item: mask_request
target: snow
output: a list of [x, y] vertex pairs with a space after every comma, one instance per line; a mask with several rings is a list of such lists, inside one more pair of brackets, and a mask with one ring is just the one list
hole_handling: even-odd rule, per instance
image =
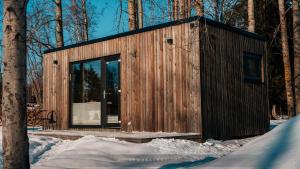
[[209, 169], [223, 168], [238, 169], [299, 169], [300, 167], [300, 116], [298, 116], [277, 127], [264, 135], [257, 138], [248, 143], [240, 149], [222, 158], [216, 160], [210, 163], [205, 164], [200, 168]]
[[[40, 136], [39, 137], [35, 136], [31, 136], [30, 139], [30, 145], [29, 149], [30, 155], [30, 163], [33, 164], [39, 160], [40, 156], [46, 152], [47, 151], [51, 149], [51, 147], [61, 141], [60, 139], [48, 137]], [[0, 144], [1, 142], [0, 149], [0, 154], [4, 153], [3, 152], [2, 145], [2, 127], [0, 130], [1, 133], [0, 138]], [[2, 168], [3, 164], [3, 157], [4, 156], [0, 155], [0, 168]]]
[[44, 154], [42, 159], [31, 168], [39, 169], [62, 168], [70, 167], [68, 168], [95, 168], [99, 167], [110, 168], [125, 168], [144, 167], [155, 168], [159, 167], [164, 168], [172, 168], [175, 166], [191, 166], [210, 161], [225, 155], [240, 148], [244, 144], [250, 140], [248, 139], [224, 141], [224, 142], [212, 140], [202, 143], [192, 142], [194, 141], [167, 139], [155, 139], [148, 143], [141, 144], [131, 143], [125, 141], [121, 141], [113, 138], [104, 138], [92, 136], [86, 136], [82, 138], [74, 141], [64, 141], [51, 149], [51, 150]]
[[[253, 138], [245, 139], [224, 141], [207, 140], [204, 144], [186, 140], [164, 139], [155, 139], [148, 143], [139, 144], [123, 141], [113, 138], [107, 138], [96, 136], [86, 135], [86, 133], [82, 132], [85, 136], [77, 140], [63, 140], [51, 137], [34, 135], [38, 130], [29, 128], [30, 152], [30, 162], [33, 166], [30, 168], [37, 169], [78, 168], [82, 169], [87, 168], [135, 168], [145, 167], [150, 168], [162, 168], [187, 167], [196, 166], [223, 156], [238, 149]], [[136, 132], [132, 135], [137, 137], [142, 135], [152, 137], [153, 134], [145, 132]], [[3, 162], [2, 156], [0, 156], [0, 168], [2, 168]], [[2, 143], [2, 132], [0, 128], [0, 143]], [[178, 135], [178, 133], [170, 133], [166, 135]], [[79, 134], [70, 132], [69, 135], [74, 135]], [[167, 133], [157, 133], [157, 135], [164, 135]], [[0, 145], [0, 153], [2, 153], [2, 145]], [[105, 136], [111, 136], [106, 133]], [[127, 133], [121, 133], [125, 135]]]
[[285, 118], [281, 118], [277, 120], [271, 120], [270, 123], [270, 128], [271, 130], [278, 126], [279, 125], [284, 123], [289, 119]]
[[[274, 129], [268, 133], [262, 136], [244, 139], [223, 141], [213, 140], [207, 140], [204, 144], [186, 140], [164, 139], [155, 139], [148, 143], [139, 144], [122, 141], [115, 139], [116, 133], [104, 133], [102, 138], [100, 135], [88, 135], [88, 132], [80, 132], [83, 137], [76, 140], [63, 140], [51, 137], [33, 135], [37, 130], [33, 130], [29, 132], [30, 146], [30, 158], [33, 169], [62, 169], [67, 168], [82, 169], [86, 168], [90, 169], [97, 168], [160, 168], [164, 169], [171, 168], [200, 168], [211, 169], [215, 168], [258, 169], [264, 169], [299, 168], [300, 164], [300, 149], [295, 148], [300, 142], [300, 116], [285, 123], [285, 120], [270, 121]], [[152, 137], [152, 134], [140, 132], [132, 134], [136, 137], [142, 135]], [[70, 135], [79, 135], [71, 131], [64, 131]], [[2, 156], [0, 156], [0, 168], [2, 168]], [[156, 133], [159, 135], [163, 135], [167, 133]], [[0, 144], [0, 153], [2, 153], [2, 147]], [[121, 133], [121, 135], [128, 135], [128, 133]], [[54, 131], [57, 135], [59, 131]]]

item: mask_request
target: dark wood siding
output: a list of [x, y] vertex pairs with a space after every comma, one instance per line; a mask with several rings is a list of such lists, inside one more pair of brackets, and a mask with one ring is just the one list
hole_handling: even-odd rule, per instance
[[[266, 45], [264, 41], [257, 40], [229, 31], [208, 25], [202, 24], [201, 43], [201, 67], [201, 87], [203, 127], [203, 132], [204, 138], [218, 138], [225, 139], [237, 137], [242, 137], [262, 134], [269, 130], [268, 107], [268, 90], [266, 64]], [[263, 82], [245, 82], [243, 74], [243, 52], [250, 52], [263, 55]]]
[[[69, 65], [71, 62], [107, 56], [116, 54], [120, 54], [121, 62], [121, 129], [126, 131], [128, 122], [132, 122], [133, 130], [142, 131], [190, 132], [201, 133], [200, 94], [200, 75], [199, 26], [191, 27], [189, 22], [167, 27], [95, 43], [67, 49], [45, 54], [43, 62], [44, 70], [43, 74], [44, 84], [44, 101], [43, 105], [46, 110], [56, 110], [58, 118], [58, 125], [60, 129], [68, 129], [69, 119]], [[173, 39], [173, 44], [169, 44], [165, 41], [168, 37]], [[54, 59], [58, 61], [57, 65], [53, 64]], [[194, 25], [198, 25], [199, 21], [194, 21]]]

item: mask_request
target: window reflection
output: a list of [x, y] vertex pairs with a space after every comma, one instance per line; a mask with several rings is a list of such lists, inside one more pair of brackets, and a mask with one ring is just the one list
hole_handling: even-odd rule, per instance
[[101, 74], [101, 60], [95, 60], [81, 63], [76, 63], [71, 65], [72, 69], [71, 75], [72, 93], [72, 125], [99, 125], [101, 124], [100, 120], [101, 114]]
[[120, 95], [119, 90], [119, 61], [117, 60], [112, 60], [107, 62], [106, 63], [106, 84], [107, 96], [106, 100], [107, 108], [107, 123], [119, 123], [120, 118], [119, 115], [120, 115], [119, 108], [119, 99]]

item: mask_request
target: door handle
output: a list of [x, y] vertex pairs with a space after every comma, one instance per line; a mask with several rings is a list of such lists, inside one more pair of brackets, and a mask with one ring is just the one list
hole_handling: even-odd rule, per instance
[[106, 97], [106, 92], [107, 91], [103, 90], [103, 99], [107, 98]]

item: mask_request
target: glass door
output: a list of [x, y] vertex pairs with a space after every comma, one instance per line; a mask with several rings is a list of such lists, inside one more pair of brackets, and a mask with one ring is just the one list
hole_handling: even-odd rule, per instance
[[70, 127], [119, 127], [120, 125], [120, 61], [118, 56], [114, 56], [112, 57], [103, 57], [98, 59], [75, 62], [70, 64], [70, 112]]
[[70, 84], [71, 90], [71, 126], [101, 126], [101, 104], [102, 100], [101, 95], [102, 80], [101, 69], [101, 60], [93, 60], [91, 61], [87, 61], [75, 63], [71, 64]]
[[120, 91], [121, 93], [120, 86], [120, 62], [119, 57], [106, 57], [105, 60], [103, 67], [104, 67], [103, 72], [105, 75], [103, 86], [104, 86], [103, 95], [103, 102], [104, 104], [103, 109], [104, 107], [103, 112], [105, 112], [105, 115], [103, 121], [104, 122], [106, 127], [110, 127], [119, 126], [120, 120]]

